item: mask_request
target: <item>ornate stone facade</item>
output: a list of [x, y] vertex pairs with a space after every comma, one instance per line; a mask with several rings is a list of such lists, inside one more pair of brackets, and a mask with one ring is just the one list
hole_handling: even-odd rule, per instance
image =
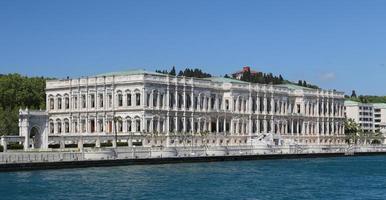
[[131, 136], [144, 145], [166, 146], [182, 145], [182, 139], [192, 145], [202, 143], [205, 135], [205, 143], [212, 145], [246, 145], [255, 140], [265, 138], [271, 140], [273, 145], [294, 144], [344, 144], [344, 94], [340, 92], [323, 90], [315, 90], [288, 84], [282, 85], [274, 85], [252, 84], [236, 80], [216, 77], [203, 79], [171, 76], [142, 70], [131, 70], [124, 72], [103, 74], [92, 77], [85, 77], [73, 79], [47, 81], [46, 86], [48, 121], [48, 135], [54, 138], [60, 136], [70, 136], [74, 142], [79, 141], [75, 138], [82, 136], [112, 136], [116, 132], [120, 139]]

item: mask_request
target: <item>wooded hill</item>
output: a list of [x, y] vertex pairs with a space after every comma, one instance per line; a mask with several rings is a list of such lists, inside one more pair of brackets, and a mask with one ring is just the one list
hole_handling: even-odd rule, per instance
[[351, 96], [345, 95], [346, 99], [349, 100], [358, 102], [363, 103], [386, 103], [386, 96], [382, 96], [366, 95], [359, 95], [358, 97], [355, 90], [353, 90]]

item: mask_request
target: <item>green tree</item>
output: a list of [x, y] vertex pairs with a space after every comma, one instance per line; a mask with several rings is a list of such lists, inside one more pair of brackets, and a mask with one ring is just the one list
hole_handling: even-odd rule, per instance
[[358, 140], [359, 139], [361, 130], [360, 127], [353, 119], [350, 118], [345, 120], [345, 129], [346, 141], [349, 145], [350, 144], [352, 143], [357, 144]]
[[40, 109], [45, 110], [45, 81], [48, 79], [41, 77], [28, 77], [22, 76], [18, 74], [9, 74], [0, 76], [0, 135], [11, 135], [18, 134], [18, 112], [19, 108]]
[[176, 72], [175, 67], [174, 65], [169, 73], [169, 75], [176, 76]]

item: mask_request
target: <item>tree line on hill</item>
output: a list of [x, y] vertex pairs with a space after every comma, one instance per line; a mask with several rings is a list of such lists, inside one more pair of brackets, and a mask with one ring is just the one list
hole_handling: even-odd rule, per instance
[[18, 135], [18, 114], [19, 108], [40, 109], [44, 110], [46, 106], [45, 105], [45, 82], [47, 79], [43, 77], [30, 77], [22, 76], [18, 74], [10, 74], [6, 75], [0, 75], [0, 135]]
[[[284, 79], [280, 73], [278, 76], [274, 75], [271, 73], [265, 73], [261, 72], [253, 73], [252, 74], [250, 70], [245, 70], [242, 75], [240, 79], [242, 81], [254, 83], [267, 84], [286, 84], [286, 83], [298, 85], [304, 87], [316, 89], [319, 89], [319, 87], [315, 85], [309, 84], [306, 81], [302, 80], [298, 80], [300, 81], [296, 84]], [[182, 76], [200, 78], [205, 78], [212, 77], [212, 75], [208, 73], [204, 72], [200, 69], [196, 68], [193, 69], [187, 68], [184, 70], [180, 70], [178, 74], [177, 75], [174, 65], [170, 71], [166, 70], [156, 70], [157, 73], [168, 74], [168, 75], [177, 76]], [[236, 79], [235, 73], [231, 76], [225, 73], [224, 78], [229, 78]]]
[[386, 103], [386, 96], [382, 96], [368, 95], [357, 95], [355, 90], [353, 90], [351, 95], [350, 96], [346, 95], [345, 97], [347, 100], [351, 100], [356, 102], [365, 103]]
[[[211, 74], [203, 72], [201, 69], [195, 68], [193, 69], [187, 68], [184, 70], [180, 70], [178, 74], [178, 76], [194, 77], [197, 78], [205, 78], [212, 77]], [[169, 75], [176, 76], [176, 70], [174, 65], [170, 71], [166, 70], [156, 70], [157, 73], [167, 74]]]
[[[282, 84], [286, 83], [282, 76], [281, 75], [277, 76], [275, 76], [271, 73], [265, 73], [261, 72], [253, 73], [248, 69], [249, 70], [245, 70], [241, 76], [240, 80], [253, 83], [270, 84]], [[234, 73], [231, 77], [236, 78], [235, 74]]]

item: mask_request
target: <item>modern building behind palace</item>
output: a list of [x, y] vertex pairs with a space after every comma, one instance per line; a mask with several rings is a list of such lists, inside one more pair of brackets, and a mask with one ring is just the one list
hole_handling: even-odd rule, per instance
[[362, 103], [349, 100], [348, 100], [346, 101], [345, 102], [345, 113], [346, 117], [352, 119], [357, 123], [358, 123], [361, 129], [365, 132], [371, 132], [375, 133], [385, 129], [386, 127], [386, 104], [384, 103]]
[[[273, 85], [253, 84], [234, 79], [218, 77], [204, 78], [196, 78], [173, 76], [142, 70], [128, 70], [128, 71], [109, 73], [88, 77], [60, 80], [48, 80], [46, 84], [47, 111], [31, 111], [25, 110], [20, 112], [20, 135], [25, 137], [26, 148], [48, 148], [48, 145], [58, 143], [62, 145], [70, 143], [77, 144], [80, 140], [98, 144], [112, 139], [116, 130], [120, 141], [128, 141], [128, 145], [132, 145], [133, 140], [137, 145], [150, 146], [180, 146], [182, 137], [189, 137], [189, 143], [193, 145], [201, 145], [203, 135], [210, 139], [206, 140], [207, 145], [248, 145], [251, 140], [270, 140], [273, 145], [304, 144], [344, 144], [344, 93], [331, 90], [312, 89], [290, 84]], [[152, 136], [157, 139], [153, 140], [144, 139]]]

